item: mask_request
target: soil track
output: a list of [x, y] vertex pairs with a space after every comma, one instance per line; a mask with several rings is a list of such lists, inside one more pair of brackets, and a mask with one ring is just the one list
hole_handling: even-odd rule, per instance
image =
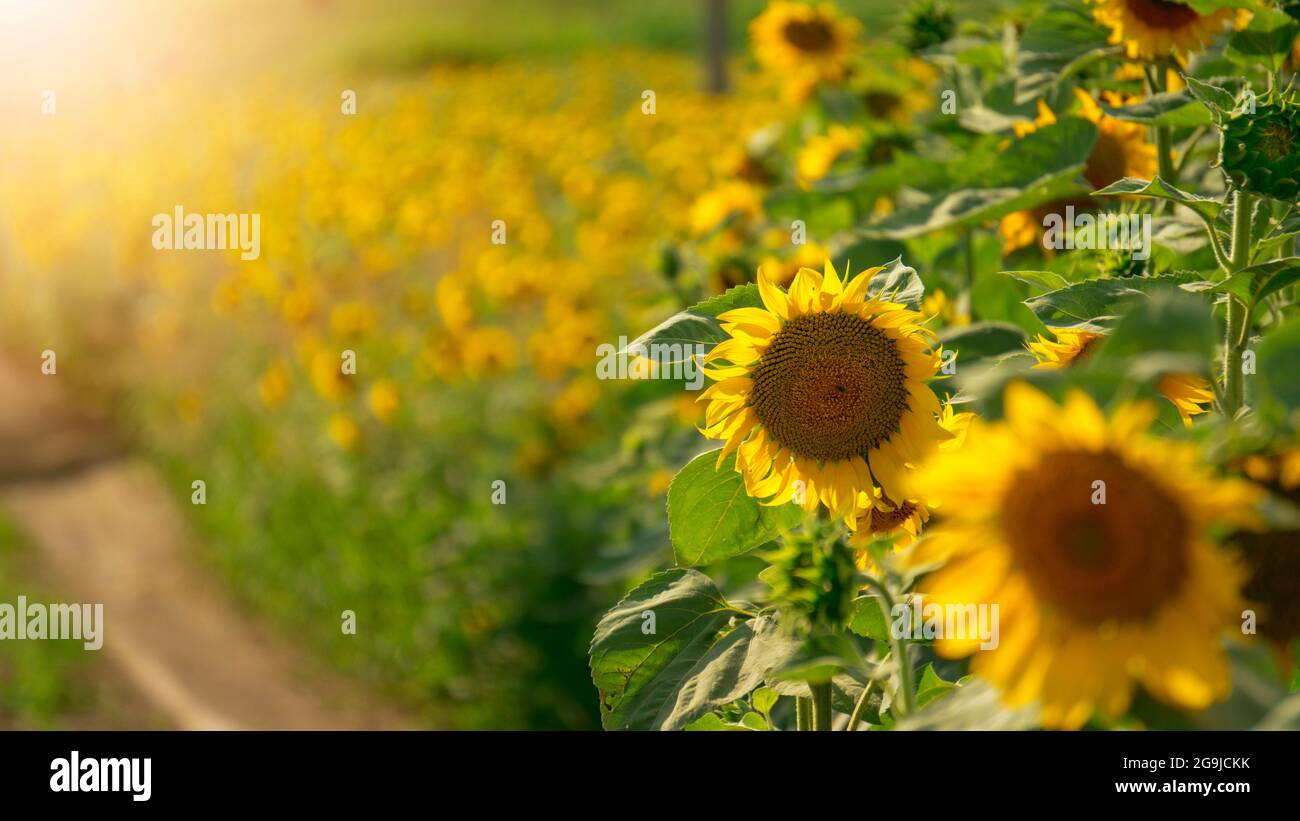
[[19, 369], [11, 357], [0, 357], [0, 512], [18, 527], [32, 545], [34, 569], [44, 587], [63, 601], [104, 603], [104, 655], [128, 689], [169, 725], [181, 729], [321, 729], [398, 728], [412, 725], [405, 716], [309, 658], [305, 650], [270, 633], [237, 607], [223, 586], [204, 569], [173, 496], [150, 467], [118, 450], [104, 425], [77, 415], [60, 392], [59, 377], [41, 375], [38, 360]]

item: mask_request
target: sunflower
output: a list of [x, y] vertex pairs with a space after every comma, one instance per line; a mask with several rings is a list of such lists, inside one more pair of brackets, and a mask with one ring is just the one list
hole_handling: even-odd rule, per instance
[[[900, 502], [891, 501], [880, 488], [873, 488], [871, 494], [859, 493], [859, 513], [849, 542], [855, 549], [855, 560], [859, 569], [874, 573], [874, 565], [866, 546], [875, 538], [895, 534], [893, 549], [898, 550], [912, 543], [919, 535], [930, 514], [925, 504], [917, 499], [906, 499]], [[970, 412], [956, 413], [950, 401], [944, 407], [938, 423], [953, 437], [938, 444], [940, 451], [961, 448], [975, 414]]]
[[1054, 342], [1039, 334], [1037, 341], [1028, 343], [1028, 348], [1040, 360], [1034, 367], [1042, 369], [1060, 369], [1083, 359], [1093, 350], [1095, 345], [1104, 335], [1098, 332], [1082, 329], [1060, 327], [1050, 329], [1055, 337]]
[[[1260, 495], [1247, 481], [1215, 478], [1201, 463], [1194, 445], [1156, 438], [1146, 433], [1156, 414], [1149, 402], [1126, 403], [1108, 419], [1089, 397], [1075, 390], [1061, 406], [1019, 380], [1006, 389], [1006, 420], [987, 425], [975, 420], [963, 448], [935, 454], [914, 476], [917, 494], [945, 515], [907, 559], [917, 567], [944, 563], [920, 585], [925, 598], [940, 605], [997, 604], [1000, 616], [999, 644], [973, 658], [971, 670], [999, 687], [1010, 706], [1039, 701], [1043, 726], [1076, 729], [1096, 713], [1112, 718], [1128, 710], [1135, 682], [1159, 699], [1182, 708], [1199, 709], [1226, 696], [1232, 684], [1220, 639], [1237, 624], [1242, 605], [1238, 592], [1245, 575], [1237, 563], [1208, 540], [1205, 529], [1213, 522], [1254, 523], [1250, 508]], [[966, 657], [979, 649], [979, 637], [945, 636], [935, 648], [944, 657]]]
[[810, 183], [823, 179], [829, 172], [835, 162], [845, 155], [859, 150], [866, 135], [860, 128], [851, 128], [838, 124], [832, 124], [825, 135], [811, 137], [798, 153], [796, 161], [796, 178], [801, 187], [807, 187]]
[[1168, 373], [1161, 377], [1157, 387], [1158, 391], [1172, 402], [1177, 409], [1185, 427], [1192, 427], [1191, 417], [1208, 411], [1215, 398], [1212, 386], [1208, 380], [1192, 374]]
[[762, 66], [788, 79], [795, 97], [802, 99], [818, 82], [840, 82], [846, 75], [860, 26], [856, 20], [842, 15], [830, 4], [815, 5], [774, 0], [763, 13], [750, 23], [750, 35], [756, 58]]
[[[1157, 171], [1156, 148], [1146, 139], [1146, 129], [1141, 125], [1108, 117], [1093, 97], [1077, 87], [1075, 92], [1081, 106], [1080, 115], [1097, 126], [1097, 136], [1085, 165], [1082, 177], [1095, 189], [1101, 189], [1125, 177], [1153, 178]], [[1044, 221], [1049, 214], [1064, 215], [1066, 206], [1073, 206], [1076, 212], [1095, 210], [1096, 204], [1086, 198], [1074, 198], [1042, 204], [1033, 209], [1015, 212], [1004, 217], [999, 224], [999, 232], [1003, 239], [1003, 253], [1007, 254], [1041, 240]], [[1057, 122], [1056, 116], [1041, 99], [1038, 104], [1038, 116], [1032, 121], [1021, 121], [1012, 126], [1017, 137], [1023, 137], [1043, 127]], [[1107, 92], [1102, 96], [1111, 104], [1117, 106], [1132, 104], [1137, 98], [1126, 98]], [[1044, 248], [1045, 253], [1051, 254], [1054, 249]]]
[[[1053, 341], [1039, 335], [1037, 341], [1028, 343], [1029, 350], [1040, 360], [1034, 367], [1041, 369], [1060, 369], [1082, 362], [1095, 348], [1096, 344], [1105, 334], [1084, 329], [1062, 328], [1050, 328], [1057, 339]], [[1185, 426], [1190, 428], [1192, 416], [1207, 412], [1215, 397], [1212, 386], [1208, 380], [1194, 374], [1178, 373], [1168, 373], [1163, 375], [1157, 385], [1157, 390], [1174, 404]]]
[[1124, 45], [1126, 54], [1131, 59], [1154, 60], [1172, 55], [1184, 56], [1201, 50], [1229, 23], [1240, 30], [1250, 21], [1250, 12], [1244, 9], [1222, 8], [1203, 15], [1187, 4], [1165, 0], [1094, 0], [1096, 5], [1092, 16], [1111, 30], [1110, 43]]
[[879, 486], [890, 499], [902, 499], [902, 474], [935, 444], [951, 437], [938, 423], [939, 401], [924, 381], [937, 374], [942, 354], [920, 313], [866, 292], [871, 279], [881, 268], [866, 270], [844, 284], [827, 259], [824, 275], [806, 267], [797, 273], [787, 294], [760, 273], [758, 285], [763, 307], [745, 307], [718, 316], [730, 338], [718, 344], [706, 358], [704, 373], [717, 382], [702, 393], [699, 401], [707, 401], [704, 435], [726, 441], [717, 462], [737, 451], [736, 470], [744, 476], [747, 493], [772, 506], [796, 499], [810, 513], [819, 503], [851, 525], [857, 513], [859, 495]]

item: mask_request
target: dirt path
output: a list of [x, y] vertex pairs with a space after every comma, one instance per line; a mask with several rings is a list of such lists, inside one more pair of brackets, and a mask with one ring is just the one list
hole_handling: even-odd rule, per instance
[[195, 548], [172, 496], [149, 467], [118, 452], [102, 426], [77, 416], [59, 394], [58, 377], [40, 375], [38, 361], [20, 371], [8, 358], [0, 358], [0, 511], [23, 531], [33, 548], [35, 567], [43, 584], [63, 601], [104, 603], [105, 639], [102, 652], [132, 690], [170, 725], [181, 729], [302, 728], [389, 728], [411, 726], [406, 718], [308, 658], [307, 651], [267, 632], [236, 606], [225, 590], [202, 569], [194, 554]]

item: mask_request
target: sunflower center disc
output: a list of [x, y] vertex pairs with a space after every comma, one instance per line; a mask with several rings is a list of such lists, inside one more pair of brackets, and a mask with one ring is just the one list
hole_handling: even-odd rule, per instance
[[1198, 19], [1200, 15], [1191, 7], [1182, 3], [1165, 0], [1127, 0], [1128, 9], [1142, 22], [1154, 28], [1175, 29], [1180, 28]]
[[1083, 622], [1096, 623], [1111, 620], [1130, 621], [1147, 619], [1180, 589], [1187, 571], [1190, 528], [1183, 510], [1166, 491], [1113, 453], [1062, 452], [1046, 455], [1037, 466], [1023, 471], [1013, 482], [1001, 503], [1002, 532], [1035, 592], [1045, 604]]
[[792, 319], [777, 333], [753, 372], [752, 405], [772, 440], [798, 456], [821, 461], [841, 461], [865, 453], [895, 432], [907, 407], [905, 365], [892, 338], [860, 316], [841, 313], [813, 313]]
[[786, 24], [783, 29], [783, 34], [786, 40], [800, 50], [806, 52], [820, 52], [829, 48], [833, 42], [833, 34], [830, 27], [825, 21], [815, 20], [800, 20], [792, 21]]

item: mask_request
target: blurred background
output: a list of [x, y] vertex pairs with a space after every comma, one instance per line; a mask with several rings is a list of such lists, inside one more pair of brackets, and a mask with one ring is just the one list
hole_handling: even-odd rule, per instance
[[[743, 167], [746, 140], [788, 111], [777, 85], [753, 70], [745, 30], [762, 0], [189, 0], [0, 0], [0, 570], [0, 600], [105, 602], [105, 650], [89, 654], [76, 642], [0, 642], [0, 727], [408, 726], [450, 728], [596, 728], [600, 722], [585, 656], [595, 620], [632, 584], [671, 560], [663, 506], [674, 469], [703, 448], [692, 395], [672, 381], [602, 382], [595, 378], [596, 346], [635, 334], [733, 281], [736, 272], [683, 257], [679, 245], [723, 206], [704, 198]], [[154, 214], [186, 212], [260, 214], [261, 257], [245, 262], [235, 251], [154, 251]], [[923, 88], [885, 44], [880, 53], [882, 121]], [[905, 10], [884, 0], [843, 0], [837, 5], [887, 41]], [[340, 376], [340, 351], [356, 352], [356, 375]], [[493, 221], [505, 222], [506, 244], [492, 244]]]

